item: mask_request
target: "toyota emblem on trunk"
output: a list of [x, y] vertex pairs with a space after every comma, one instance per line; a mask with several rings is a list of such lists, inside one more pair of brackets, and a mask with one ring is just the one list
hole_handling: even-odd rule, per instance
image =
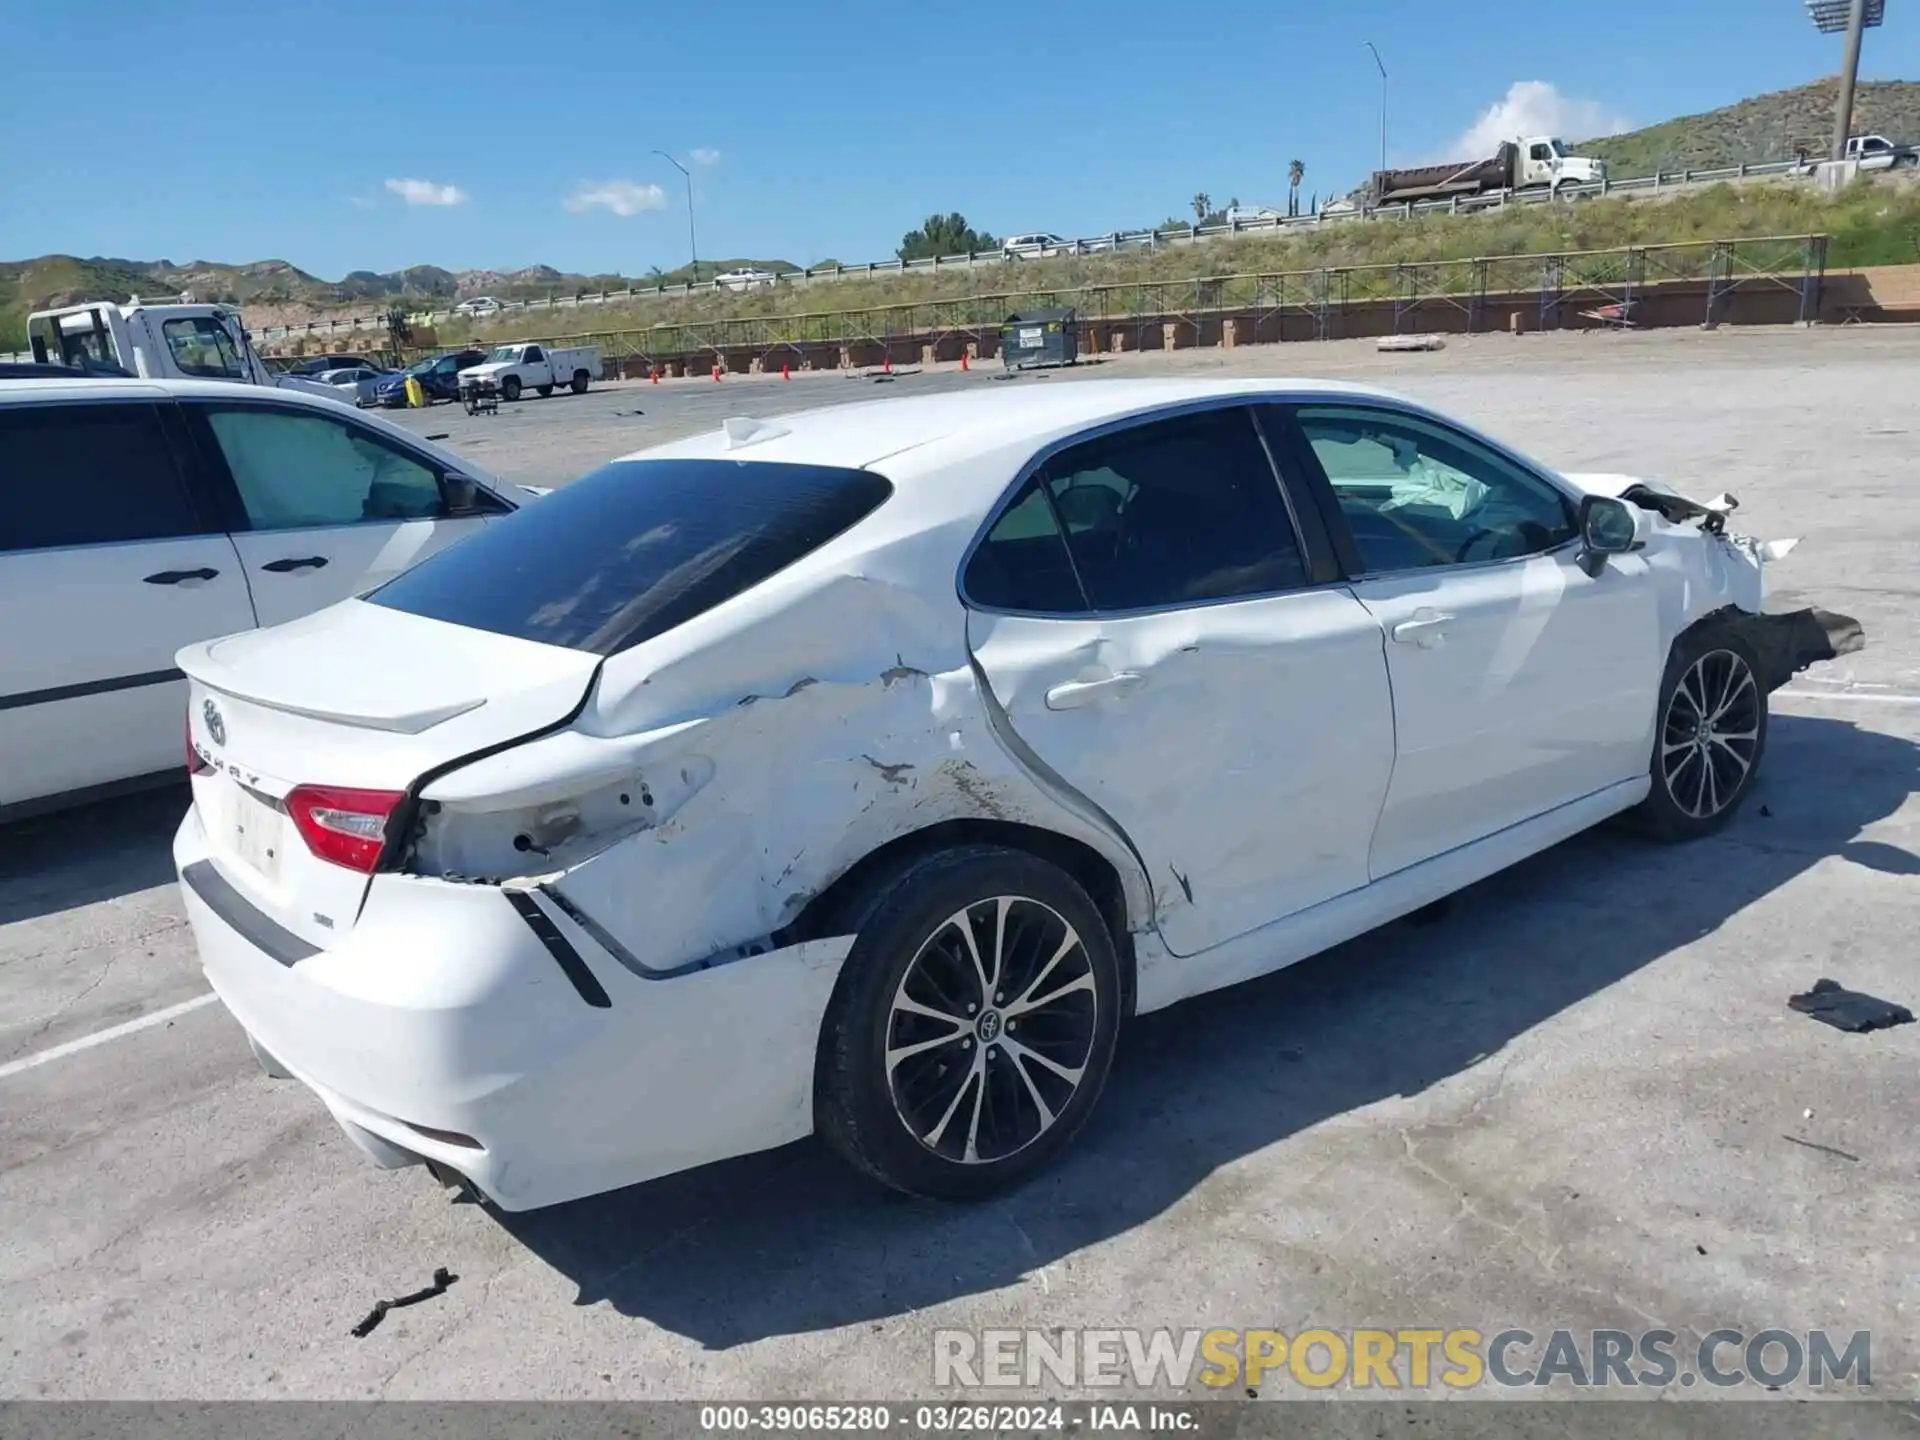
[[226, 727], [221, 712], [212, 699], [208, 699], [203, 702], [202, 713], [209, 734], [216, 744], [224, 746], [226, 739]]

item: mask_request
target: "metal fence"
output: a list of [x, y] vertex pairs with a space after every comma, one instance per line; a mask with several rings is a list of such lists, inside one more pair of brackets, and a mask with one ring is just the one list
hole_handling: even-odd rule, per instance
[[1479, 332], [1519, 312], [1533, 329], [1558, 329], [1585, 313], [1614, 308], [1625, 318], [1643, 301], [1670, 304], [1692, 324], [1724, 320], [1736, 292], [1761, 290], [1775, 297], [1769, 315], [1806, 322], [1816, 318], [1829, 241], [1825, 235], [1797, 235], [1632, 246], [1602, 250], [1535, 253], [1160, 280], [999, 289], [941, 298], [771, 315], [664, 321], [647, 327], [557, 332], [535, 338], [545, 345], [596, 343], [610, 363], [630, 362], [643, 370], [665, 363], [798, 365], [841, 349], [888, 357], [901, 347], [925, 347], [952, 359], [967, 341], [986, 342], [1016, 312], [1063, 305], [1076, 309], [1083, 334], [1092, 330], [1130, 350], [1217, 343], [1223, 321], [1232, 318], [1243, 341], [1309, 339], [1422, 330]]
[[[1217, 238], [1281, 232], [1334, 225], [1445, 214], [1471, 214], [1517, 206], [1555, 203], [1555, 193], [1541, 189], [1411, 202], [1293, 216], [1249, 217], [1215, 225], [1156, 230], [1121, 231], [1061, 242], [1059, 255], [1090, 255], [1209, 242]], [[898, 259], [797, 270], [778, 274], [769, 285], [789, 289], [902, 273], [942, 271], [1024, 263], [997, 250], [903, 261]], [[1713, 169], [1658, 173], [1637, 178], [1562, 185], [1557, 197], [1562, 202], [1614, 193], [1651, 192], [1748, 178], [1808, 173], [1810, 167], [1796, 160]], [[587, 308], [613, 303], [714, 293], [714, 281], [666, 286], [634, 286], [585, 294], [503, 302], [501, 311], [481, 319]], [[258, 327], [253, 334], [262, 341], [386, 331], [388, 320], [385, 313], [334, 318], [290, 325]], [[414, 313], [408, 317], [413, 324], [437, 325], [459, 317], [451, 310]]]

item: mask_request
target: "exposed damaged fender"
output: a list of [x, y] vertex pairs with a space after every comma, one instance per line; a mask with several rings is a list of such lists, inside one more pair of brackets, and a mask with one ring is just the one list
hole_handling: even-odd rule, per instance
[[1744, 639], [1752, 647], [1759, 664], [1758, 679], [1769, 694], [1787, 683], [1794, 675], [1816, 663], [1859, 651], [1864, 645], [1864, 632], [1858, 620], [1816, 607], [1778, 614], [1753, 614], [1730, 608], [1714, 617], [1715, 622]]

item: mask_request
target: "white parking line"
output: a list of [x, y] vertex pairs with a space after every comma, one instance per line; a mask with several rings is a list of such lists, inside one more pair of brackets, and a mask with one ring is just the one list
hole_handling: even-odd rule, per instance
[[209, 992], [194, 998], [124, 1023], [26, 1056], [0, 1065], [0, 1080], [93, 1047], [167, 1022], [179, 1016], [214, 1003], [218, 998], [216, 994]]

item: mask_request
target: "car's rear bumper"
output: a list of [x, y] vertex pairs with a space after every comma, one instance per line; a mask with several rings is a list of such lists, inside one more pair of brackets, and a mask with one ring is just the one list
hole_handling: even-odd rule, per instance
[[[430, 1160], [460, 1173], [503, 1210], [530, 1209], [630, 1184], [710, 1161], [786, 1143], [812, 1131], [812, 1071], [820, 1024], [847, 942], [815, 942], [662, 982], [621, 969], [563, 916], [547, 914], [531, 925], [499, 887], [393, 875], [377, 876], [351, 934], [330, 950], [275, 946], [269, 919], [217, 883], [218, 867], [196, 812], [189, 812], [174, 841], [183, 897], [206, 975], [222, 1001], [257, 1044], [320, 1098], [350, 1137], [378, 1164], [391, 1167]], [[558, 960], [543, 925], [574, 954], [570, 966]]]

